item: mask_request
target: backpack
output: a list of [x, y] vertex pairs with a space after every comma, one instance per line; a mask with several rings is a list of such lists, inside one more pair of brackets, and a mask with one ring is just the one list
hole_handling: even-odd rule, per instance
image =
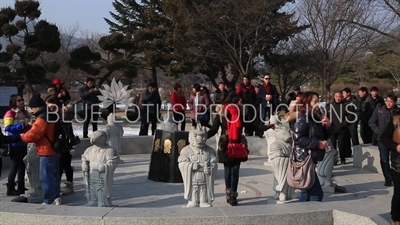
[[54, 139], [52, 142], [48, 137], [46, 133], [45, 135], [46, 139], [50, 142], [52, 147], [55, 152], [60, 153], [64, 153], [69, 152], [70, 143], [71, 137], [68, 136], [69, 132], [67, 132], [66, 128], [62, 122], [60, 121], [58, 121], [55, 123]]

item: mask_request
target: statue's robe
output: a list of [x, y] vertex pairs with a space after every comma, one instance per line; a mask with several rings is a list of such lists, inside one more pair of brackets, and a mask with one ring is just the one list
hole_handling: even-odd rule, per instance
[[210, 166], [210, 174], [205, 176], [206, 187], [207, 193], [207, 199], [210, 204], [215, 198], [214, 195], [214, 180], [217, 169], [217, 162], [218, 160], [215, 151], [211, 147], [205, 146], [203, 151], [199, 151], [190, 145], [183, 148], [178, 159], [179, 164], [179, 168], [181, 172], [184, 184], [184, 197], [187, 201], [192, 199], [192, 181], [194, 176], [196, 176], [196, 173], [205, 173], [203, 172], [197, 172], [193, 170], [193, 166], [196, 162], [200, 164], [199, 168], [203, 167], [207, 161]]

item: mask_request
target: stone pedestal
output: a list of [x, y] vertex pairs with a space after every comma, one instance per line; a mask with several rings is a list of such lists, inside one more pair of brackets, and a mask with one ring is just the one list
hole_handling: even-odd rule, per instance
[[173, 183], [181, 183], [183, 182], [181, 174], [178, 167], [178, 157], [180, 152], [183, 148], [189, 144], [188, 140], [189, 132], [183, 131], [176, 131], [156, 130], [153, 141], [149, 173], [148, 178], [150, 180], [158, 182]]

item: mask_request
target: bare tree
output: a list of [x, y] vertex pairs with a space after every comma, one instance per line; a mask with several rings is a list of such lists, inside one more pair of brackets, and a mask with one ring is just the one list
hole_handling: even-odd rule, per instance
[[266, 56], [266, 60], [271, 67], [272, 71], [277, 75], [277, 79], [278, 87], [282, 96], [284, 97], [290, 91], [293, 86], [305, 84], [313, 78], [313, 75], [311, 69], [312, 60], [310, 60], [312, 52], [306, 48], [301, 44], [305, 41], [298, 37], [294, 37], [287, 41], [279, 43], [272, 53]]
[[46, 55], [45, 57], [53, 57], [60, 64], [60, 68], [55, 74], [50, 74], [50, 78], [57, 77], [61, 79], [67, 84], [71, 84], [76, 81], [83, 82], [82, 77], [86, 76], [82, 71], [74, 70], [69, 67], [67, 63], [69, 59], [71, 51], [78, 46], [83, 44], [85, 40], [80, 38], [81, 34], [81, 30], [78, 24], [72, 26], [66, 27], [60, 27], [60, 34], [61, 46], [58, 52], [54, 54], [50, 55]]
[[[183, 55], [178, 63], [180, 63], [191, 60], [196, 67], [201, 67], [196, 71], [208, 75], [212, 83], [216, 86], [215, 79], [219, 79], [219, 74], [226, 85], [230, 87], [234, 87], [239, 77], [245, 75], [254, 76], [254, 58], [260, 54], [271, 51], [280, 40], [284, 40], [301, 30], [297, 25], [297, 21], [291, 20], [292, 15], [281, 11], [282, 7], [291, 1], [285, 0], [272, 0], [268, 1], [262, 0], [223, 0], [205, 1], [195, 0], [191, 1], [181, 0], [165, 0], [164, 5], [166, 14], [172, 19], [174, 27], [174, 32], [173, 36], [176, 53]], [[230, 81], [225, 76], [227, 66], [231, 68], [233, 77]]]
[[[338, 18], [340, 22], [350, 23], [358, 26], [362, 28], [367, 29], [396, 41], [400, 42], [400, 36], [398, 32], [400, 21], [400, 0], [377, 0], [373, 1], [369, 0], [362, 0], [362, 4], [363, 4], [365, 8], [363, 17], [367, 19], [361, 20], [357, 20], [357, 18]], [[392, 31], [397, 29], [397, 32], [393, 33]]]
[[361, 52], [366, 52], [366, 45], [372, 36], [371, 32], [366, 32], [358, 26], [344, 23], [338, 20], [345, 18], [350, 21], [365, 21], [367, 17], [364, 12], [365, 8], [363, 4], [363, 0], [304, 0], [299, 8], [300, 16], [305, 24], [309, 24], [311, 27], [301, 34], [303, 36], [303, 40], [307, 40], [304, 44], [313, 51], [312, 58], [315, 64], [314, 71], [318, 78], [321, 86], [322, 96], [331, 96], [331, 86], [345, 70], [346, 66], [350, 63], [352, 58]]

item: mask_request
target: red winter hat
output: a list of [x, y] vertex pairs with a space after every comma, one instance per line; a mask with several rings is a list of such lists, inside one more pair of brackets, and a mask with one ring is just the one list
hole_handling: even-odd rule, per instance
[[56, 78], [52, 81], [52, 85], [58, 85], [56, 84], [64, 85], [64, 83], [61, 79], [57, 78]]

